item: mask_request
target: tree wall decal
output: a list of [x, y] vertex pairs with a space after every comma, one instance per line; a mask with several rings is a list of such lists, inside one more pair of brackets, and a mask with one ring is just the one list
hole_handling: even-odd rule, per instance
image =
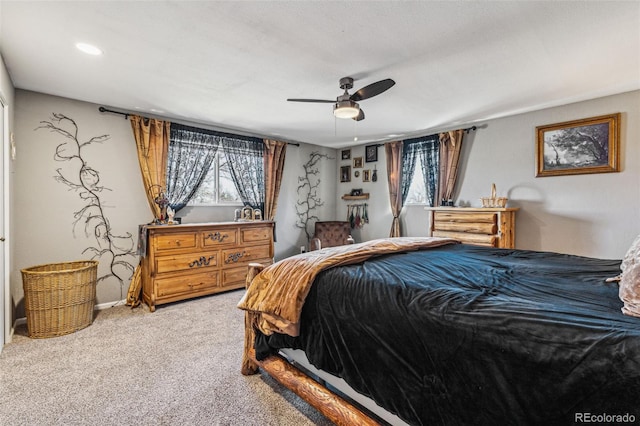
[[318, 164], [323, 159], [334, 159], [326, 154], [322, 154], [317, 151], [310, 152], [310, 158], [303, 166], [304, 172], [304, 176], [299, 176], [298, 179], [299, 184], [297, 188], [298, 198], [296, 209], [298, 219], [295, 226], [304, 230], [308, 241], [310, 241], [313, 235], [312, 225], [320, 219], [315, 215], [314, 211], [324, 203], [318, 194], [318, 189], [320, 184]]
[[109, 135], [95, 136], [84, 142], [78, 140], [78, 126], [74, 120], [60, 113], [53, 113], [50, 121], [41, 121], [36, 130], [45, 129], [60, 135], [67, 140], [57, 145], [54, 156], [55, 161], [68, 162], [70, 166], [66, 169], [60, 168], [56, 169], [55, 180], [65, 185], [76, 193], [84, 203], [83, 207], [74, 212], [72, 232], [75, 239], [77, 226], [82, 226], [85, 237], [95, 239], [95, 244], [83, 249], [82, 254], [90, 253], [92, 260], [99, 260], [101, 264], [107, 263], [108, 271], [97, 278], [99, 283], [113, 276], [120, 284], [120, 294], [123, 298], [124, 285], [130, 280], [135, 268], [129, 260], [135, 260], [134, 240], [132, 234], [128, 232], [122, 235], [115, 234], [105, 213], [105, 204], [100, 197], [101, 192], [111, 190], [101, 185], [99, 172], [90, 166], [83, 155], [85, 150], [95, 144], [100, 144], [109, 140]]

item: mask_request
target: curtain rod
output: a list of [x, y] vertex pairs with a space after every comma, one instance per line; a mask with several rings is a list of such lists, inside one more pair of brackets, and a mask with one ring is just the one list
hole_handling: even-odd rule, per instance
[[[108, 109], [102, 106], [101, 106], [97, 109], [102, 113], [110, 113], [114, 114], [123, 115], [125, 119], [128, 119], [132, 114]], [[285, 142], [286, 144], [300, 147], [300, 144], [298, 143], [289, 142]], [[143, 116], [143, 118], [149, 118], [144, 116]], [[219, 132], [222, 133], [228, 133], [226, 132]], [[250, 136], [253, 137], [257, 137], [255, 136]], [[265, 138], [263, 137], [258, 137], [261, 138]], [[231, 133], [228, 134], [232, 135]], [[215, 130], [218, 131], [220, 130]], [[245, 136], [247, 135], [242, 135]]]
[[[462, 129], [458, 129], [463, 131], [467, 134], [472, 131], [476, 131], [478, 127], [474, 125], [470, 127]], [[377, 144], [374, 145], [378, 147], [386, 145], [385, 144], [385, 143], [379, 143]], [[410, 139], [414, 139], [422, 137], [425, 137], [423, 136], [416, 136], [418, 137], [407, 138]], [[443, 132], [434, 133], [433, 135], [446, 132], [447, 131], [443, 131]], [[432, 136], [430, 135], [424, 135], [427, 136]]]

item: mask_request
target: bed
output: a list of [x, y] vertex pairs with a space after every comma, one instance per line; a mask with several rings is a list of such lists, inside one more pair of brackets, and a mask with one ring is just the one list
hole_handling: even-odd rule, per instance
[[618, 283], [606, 281], [620, 273], [620, 261], [589, 258], [555, 253], [481, 247], [459, 244], [452, 240], [437, 238], [398, 238], [325, 249], [286, 259], [266, 268], [254, 264], [249, 286], [238, 306], [246, 311], [244, 374], [256, 373], [258, 366], [295, 391], [337, 424], [373, 424], [385, 422], [358, 404], [349, 400], [316, 376], [310, 379], [280, 351], [302, 351], [314, 368], [344, 380], [349, 387], [408, 424], [556, 424], [579, 423], [586, 420], [616, 421], [640, 419], [640, 318], [622, 314]]

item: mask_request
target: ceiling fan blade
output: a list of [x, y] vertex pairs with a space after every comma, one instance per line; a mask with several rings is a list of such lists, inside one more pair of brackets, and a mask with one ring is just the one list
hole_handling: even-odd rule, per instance
[[333, 103], [337, 102], [334, 100], [330, 100], [310, 99], [293, 99], [289, 98], [291, 99], [287, 99], [287, 101], [294, 102], [301, 102], [320, 103]]
[[362, 109], [360, 109], [359, 112], [358, 116], [351, 118], [356, 121], [360, 121], [364, 119], [365, 117], [365, 115]]
[[349, 97], [350, 99], [357, 102], [362, 100], [367, 99], [380, 94], [392, 87], [395, 83], [395, 81], [391, 79], [386, 79], [371, 84], [362, 88]]

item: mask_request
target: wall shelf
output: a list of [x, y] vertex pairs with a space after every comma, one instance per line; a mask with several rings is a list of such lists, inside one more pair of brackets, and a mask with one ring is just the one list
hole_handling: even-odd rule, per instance
[[350, 195], [346, 194], [342, 196], [342, 199], [345, 200], [360, 200], [369, 199], [369, 193], [364, 193], [360, 195]]

